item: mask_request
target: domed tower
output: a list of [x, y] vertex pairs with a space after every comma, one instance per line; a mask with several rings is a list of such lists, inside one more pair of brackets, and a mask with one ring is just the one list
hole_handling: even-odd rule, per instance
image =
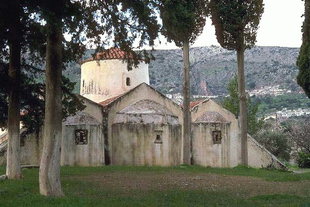
[[133, 69], [128, 69], [126, 60], [124, 61], [128, 55], [125, 54], [127, 53], [117, 48], [113, 48], [106, 51], [97, 54], [95, 58], [91, 58], [84, 61], [81, 65], [81, 75], [80, 94], [85, 97], [93, 101], [98, 103], [108, 99], [122, 94], [144, 82], [149, 84], [149, 77], [148, 64], [142, 62], [136, 67], [131, 68]]

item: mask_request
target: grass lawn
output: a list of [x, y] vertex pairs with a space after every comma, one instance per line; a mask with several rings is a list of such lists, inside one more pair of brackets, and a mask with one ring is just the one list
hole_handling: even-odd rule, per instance
[[[38, 169], [23, 169], [24, 179], [17, 181], [0, 181], [0, 207], [31, 206], [63, 206], [67, 207], [92, 206], [174, 206], [178, 207], [187, 206], [310, 206], [310, 173], [296, 174], [272, 170], [256, 169], [240, 167], [229, 169], [205, 168], [196, 166], [162, 167], [128, 167], [108, 166], [106, 167], [63, 167], [61, 172], [63, 190], [66, 196], [62, 198], [49, 198], [39, 195], [38, 182]], [[5, 169], [0, 166], [0, 175], [4, 173]]]

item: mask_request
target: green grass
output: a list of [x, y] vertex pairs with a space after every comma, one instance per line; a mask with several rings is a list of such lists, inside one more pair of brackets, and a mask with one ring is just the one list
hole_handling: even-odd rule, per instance
[[195, 166], [191, 166], [181, 165], [183, 166], [171, 167], [138, 167], [120, 166], [98, 167], [97, 168], [91, 167], [85, 167], [81, 168], [71, 167], [62, 167], [62, 175], [67, 176], [74, 174], [75, 175], [83, 175], [92, 173], [109, 172], [138, 172], [136, 173], [143, 172], [152, 172], [163, 173], [171, 171], [176, 171], [194, 173], [204, 173], [226, 175], [241, 176], [245, 176], [256, 177], [264, 179], [268, 181], [275, 181], [280, 182], [295, 181], [310, 180], [310, 173], [296, 174], [288, 171], [284, 171], [264, 169], [247, 168], [247, 167], [240, 166], [233, 168], [214, 168]]
[[[310, 197], [305, 197], [294, 195], [261, 195], [246, 199], [234, 195], [230, 192], [223, 191], [189, 190], [184, 189], [166, 190], [158, 191], [160, 190], [142, 191], [136, 190], [124, 193], [119, 189], [108, 189], [103, 186], [99, 186], [93, 183], [76, 178], [72, 179], [71, 176], [79, 176], [96, 174], [103, 175], [114, 172], [123, 173], [133, 172], [139, 174], [151, 172], [156, 173], [179, 172], [185, 172], [191, 174], [205, 173], [216, 174], [240, 176], [249, 176], [261, 178], [270, 181], [282, 181], [280, 182], [293, 181], [310, 180], [310, 173], [302, 174], [295, 174], [288, 172], [283, 172], [274, 170], [256, 169], [242, 167], [238, 167], [231, 169], [205, 168], [196, 166], [162, 167], [132, 167], [111, 166], [107, 167], [64, 167], [61, 169], [62, 179], [62, 186], [66, 196], [62, 198], [49, 198], [39, 195], [38, 180], [38, 169], [23, 169], [24, 179], [17, 181], [0, 181], [0, 207], [30, 206], [32, 207], [41, 206], [73, 207], [86, 206], [174, 206], [178, 207], [187, 206], [310, 206]], [[0, 166], [0, 174], [4, 174], [4, 168]]]

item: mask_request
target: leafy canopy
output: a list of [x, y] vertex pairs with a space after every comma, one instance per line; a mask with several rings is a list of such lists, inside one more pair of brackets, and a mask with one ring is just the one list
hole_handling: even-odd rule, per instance
[[202, 33], [203, 28], [205, 24], [206, 12], [206, 1], [200, 0], [159, 0], [158, 3], [160, 12], [160, 16], [162, 20], [162, 31], [163, 35], [167, 37], [168, 41], [174, 41], [177, 46], [182, 47], [183, 43], [186, 42], [193, 43], [197, 37]]
[[[72, 0], [62, 0], [64, 6], [59, 15], [62, 19], [60, 27], [62, 27], [63, 35], [68, 36], [62, 39], [63, 45], [63, 68], [65, 69], [73, 62], [78, 62], [82, 57], [86, 49], [86, 44], [94, 46], [99, 50], [103, 49], [112, 42], [117, 47], [134, 54], [134, 62], [131, 64], [136, 64], [141, 59], [139, 54], [133, 52], [133, 46], [136, 41], [139, 41], [139, 47], [146, 44], [153, 45], [159, 29], [156, 17], [148, 0], [143, 0], [124, 1], [118, 0], [102, 0], [96, 1], [82, 0], [78, 1]], [[42, 125], [44, 116], [44, 84], [36, 81], [38, 79], [37, 74], [44, 72], [44, 68], [46, 53], [46, 40], [49, 29], [45, 23], [47, 18], [54, 18], [47, 9], [53, 2], [45, 0], [35, 0], [31, 1], [19, 1], [22, 28], [20, 37], [22, 50], [22, 65], [21, 110], [25, 112], [22, 119], [26, 128], [33, 131]], [[0, 126], [5, 127], [7, 118], [7, 93], [10, 86], [10, 81], [7, 76], [8, 53], [9, 49], [8, 43], [9, 37], [8, 30], [11, 23], [9, 17], [5, 14], [12, 14], [15, 12], [8, 12], [7, 2], [10, 0], [0, 1], [0, 28], [2, 32], [0, 34], [0, 53], [1, 65], [0, 70], [1, 74], [0, 89]], [[82, 107], [81, 103], [78, 100], [72, 93], [74, 84], [63, 78], [63, 88], [64, 95], [63, 100], [65, 116], [74, 113]]]
[[221, 46], [229, 50], [242, 50], [250, 48], [254, 46], [256, 41], [256, 36], [258, 27], [264, 8], [263, 0], [211, 0], [210, 2], [209, 9], [211, 13], [211, 17], [213, 25], [215, 26], [217, 39]]

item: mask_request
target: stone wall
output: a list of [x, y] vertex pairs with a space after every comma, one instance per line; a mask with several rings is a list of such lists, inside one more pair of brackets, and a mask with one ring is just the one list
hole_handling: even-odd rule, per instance
[[[81, 166], [100, 166], [104, 165], [104, 137], [102, 131], [102, 127], [99, 125], [76, 125], [70, 126], [63, 127], [62, 152], [61, 153], [61, 165], [67, 165], [72, 166], [76, 165]], [[75, 139], [75, 130], [87, 130], [88, 135], [87, 144], [76, 144]]]
[[[120, 111], [126, 107], [135, 103], [141, 100], [148, 99], [153, 101], [165, 107], [166, 108], [180, 120], [183, 120], [183, 117], [181, 108], [176, 104], [175, 103], [146, 84], [141, 84], [136, 88], [115, 101], [108, 109], [108, 135], [109, 151], [109, 155], [112, 161], [114, 159], [113, 156], [114, 156], [112, 152], [113, 147], [112, 138], [112, 126], [115, 119], [116, 114]], [[182, 158], [182, 151], [181, 153], [181, 160]], [[181, 141], [181, 146], [183, 142], [184, 141]], [[114, 164], [113, 162], [110, 164]], [[180, 137], [182, 137], [181, 134]]]
[[218, 124], [215, 130], [220, 130], [222, 136], [221, 143], [214, 143], [212, 136], [212, 131], [214, 130], [214, 126], [210, 123], [193, 123], [192, 126], [193, 160], [193, 164], [198, 165], [209, 167], [229, 167], [230, 145], [230, 141], [229, 132], [230, 128], [229, 124]]
[[21, 144], [21, 164], [24, 165], [39, 165], [43, 147], [43, 138], [42, 133], [36, 134], [35, 133], [28, 135], [22, 139]]
[[285, 170], [286, 168], [286, 166], [272, 154], [264, 147], [261, 145], [253, 138], [249, 135], [248, 136], [248, 153], [249, 157], [248, 158], [249, 166], [257, 168], [270, 168], [281, 169]]
[[112, 131], [112, 155], [113, 153], [112, 161], [113, 165], [126, 165], [141, 166], [145, 165], [150, 166], [170, 166], [179, 165], [181, 161], [181, 125], [169, 125], [149, 124], [127, 123], [119, 123], [117, 124], [113, 124]]
[[192, 122], [195, 122], [197, 118], [201, 117], [205, 112], [216, 112], [218, 113], [225, 118], [226, 121], [230, 123], [229, 130], [229, 149], [227, 149], [229, 152], [229, 156], [227, 162], [227, 167], [234, 167], [240, 164], [241, 160], [241, 153], [240, 149], [241, 145], [239, 137], [239, 126], [238, 121], [232, 113], [222, 107], [218, 104], [212, 100], [206, 100], [193, 108], [192, 111]]

